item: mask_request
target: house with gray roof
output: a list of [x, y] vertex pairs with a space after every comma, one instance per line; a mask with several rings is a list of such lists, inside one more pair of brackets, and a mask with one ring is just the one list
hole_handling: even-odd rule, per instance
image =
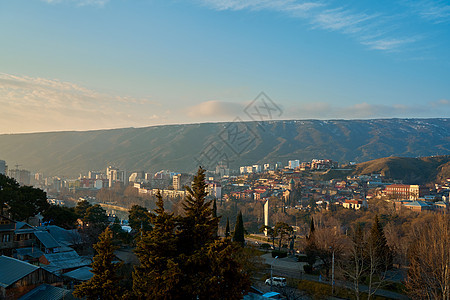
[[16, 299], [21, 296], [32, 288], [39, 284], [46, 283], [52, 284], [57, 283], [63, 284], [61, 278], [53, 274], [42, 268], [17, 259], [5, 256], [0, 256], [0, 298], [5, 299]]
[[21, 300], [68, 300], [77, 299], [72, 295], [71, 291], [58, 287], [53, 286], [48, 284], [42, 284], [32, 290], [23, 296], [18, 299]]

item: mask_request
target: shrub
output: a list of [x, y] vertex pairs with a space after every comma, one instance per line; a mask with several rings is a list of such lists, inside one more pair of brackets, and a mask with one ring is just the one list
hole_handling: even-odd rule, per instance
[[321, 283], [312, 281], [301, 280], [298, 285], [298, 289], [304, 291], [308, 294], [314, 299], [327, 299], [331, 294], [331, 286], [326, 284]]
[[305, 255], [300, 255], [298, 256], [297, 257], [297, 261], [300, 262], [308, 262], [307, 256]]
[[306, 263], [303, 267], [306, 274], [312, 274], [313, 269], [311, 265], [307, 264]]
[[272, 257], [277, 257], [278, 255], [278, 258], [282, 258], [287, 257], [287, 252], [277, 250], [273, 250], [272, 253]]
[[271, 247], [271, 245], [267, 243], [264, 243], [260, 245], [261, 250], [262, 249], [269, 250]]

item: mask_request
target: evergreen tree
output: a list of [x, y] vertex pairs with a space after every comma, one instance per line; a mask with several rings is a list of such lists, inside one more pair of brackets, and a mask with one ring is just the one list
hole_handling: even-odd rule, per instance
[[240, 211], [237, 217], [237, 218], [233, 235], [233, 241], [238, 243], [242, 246], [244, 246], [245, 242], [244, 234], [245, 232], [243, 223], [243, 219], [241, 211]]
[[153, 230], [145, 232], [142, 238], [138, 243], [135, 252], [140, 261], [140, 265], [135, 267], [133, 274], [133, 291], [135, 296], [141, 299], [173, 299], [182, 298], [178, 285], [182, 276], [177, 260], [178, 255], [176, 230], [176, 218], [171, 212], [170, 214], [165, 211], [161, 194], [158, 192], [155, 212], [149, 214], [150, 221], [153, 225]]
[[16, 198], [19, 188], [19, 183], [14, 179], [2, 174], [0, 174], [0, 215], [4, 215], [4, 211], [5, 205], [10, 203], [10, 201]]
[[56, 205], [51, 205], [43, 214], [43, 220], [46, 222], [50, 222], [50, 224], [55, 225], [62, 227], [66, 229], [72, 229], [76, 227], [78, 217], [73, 207], [68, 207]]
[[[214, 198], [213, 201], [212, 214], [213, 212], [213, 218], [218, 218], [217, 213], [217, 209], [216, 198]], [[218, 237], [218, 224], [216, 229], [215, 236], [216, 237]]]
[[39, 213], [44, 213], [50, 206], [47, 200], [47, 194], [43, 190], [31, 187], [32, 186], [21, 186], [17, 191], [16, 197], [14, 197], [8, 202], [9, 207], [8, 211], [13, 219], [26, 221], [29, 218], [34, 216]]
[[103, 227], [104, 229], [107, 225], [108, 221], [108, 216], [106, 215], [106, 211], [98, 204], [95, 205], [90, 207], [86, 210], [86, 213], [83, 219], [83, 221], [87, 223], [91, 226]]
[[227, 219], [225, 231], [225, 237], [230, 237], [230, 228], [229, 219], [227, 216]]
[[141, 299], [242, 299], [244, 291], [248, 290], [250, 282], [248, 272], [242, 268], [243, 264], [239, 257], [240, 249], [229, 239], [220, 239], [216, 237], [218, 218], [213, 216], [211, 201], [206, 201], [206, 188], [204, 170], [200, 167], [194, 179], [192, 188], [187, 188], [187, 195], [183, 201], [184, 215], [176, 217], [164, 211], [162, 198], [159, 198], [155, 212], [151, 214], [152, 231], [147, 232], [138, 243], [136, 253], [141, 263], [135, 270], [133, 274], [133, 286], [134, 296]]
[[310, 228], [309, 238], [312, 238], [313, 234], [314, 234], [315, 228], [313, 217], [311, 217]]
[[91, 271], [94, 275], [91, 279], [76, 286], [73, 295], [79, 298], [86, 297], [86, 299], [117, 299], [121, 297], [122, 293], [119, 283], [120, 279], [117, 275], [117, 272], [120, 267], [120, 263], [111, 263], [115, 258], [113, 251], [118, 248], [112, 244], [112, 232], [108, 227], [99, 235], [99, 241], [94, 247], [96, 254], [93, 262]]
[[392, 266], [392, 253], [387, 243], [381, 223], [379, 221], [378, 215], [376, 215], [369, 235], [368, 245], [369, 249], [373, 249], [374, 260], [376, 264], [375, 268], [379, 271], [384, 271]]
[[211, 206], [211, 201], [206, 200], [207, 193], [205, 179], [205, 170], [200, 167], [194, 179], [192, 188], [186, 187], [187, 194], [182, 205], [184, 210], [185, 216], [180, 219], [178, 224], [180, 231], [179, 238], [180, 248], [185, 250], [186, 254], [190, 254], [202, 248], [206, 244], [215, 240], [219, 219], [213, 216], [213, 212]]
[[311, 267], [315, 264], [318, 253], [318, 248], [316, 244], [316, 239], [314, 234], [315, 230], [315, 227], [313, 218], [311, 217], [310, 227], [310, 231], [309, 234], [306, 239], [305, 253], [307, 257], [307, 262]]
[[129, 224], [132, 229], [137, 232], [142, 229], [144, 231], [148, 231], [152, 229], [150, 224], [151, 222], [150, 220], [150, 216], [148, 211], [145, 207], [138, 205], [133, 205], [129, 211]]
[[78, 202], [75, 208], [75, 212], [78, 216], [81, 220], [82, 219], [85, 217], [87, 209], [91, 207], [92, 206], [87, 200], [83, 200]]

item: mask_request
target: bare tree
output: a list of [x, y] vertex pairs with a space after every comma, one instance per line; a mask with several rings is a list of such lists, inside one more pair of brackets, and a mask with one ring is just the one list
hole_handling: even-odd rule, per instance
[[366, 241], [364, 233], [359, 223], [351, 237], [348, 249], [344, 252], [343, 256], [338, 265], [340, 272], [346, 279], [350, 279], [353, 283], [353, 289], [355, 294], [355, 298], [358, 300], [361, 298], [360, 286], [367, 271]]
[[410, 267], [406, 284], [410, 297], [416, 299], [441, 299], [446, 300], [450, 299], [450, 218], [448, 214], [437, 216], [434, 221], [424, 224], [415, 239], [410, 248]]

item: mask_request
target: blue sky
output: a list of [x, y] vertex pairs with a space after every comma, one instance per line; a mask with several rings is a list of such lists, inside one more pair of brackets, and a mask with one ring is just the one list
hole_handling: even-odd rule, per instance
[[278, 119], [355, 119], [405, 117], [448, 117], [450, 113], [450, 3], [446, 1], [368, 1], [216, 0], [0, 0], [0, 106], [0, 133], [138, 127], [162, 124], [231, 121], [237, 117], [247, 120], [244, 110], [262, 90], [283, 110]]

